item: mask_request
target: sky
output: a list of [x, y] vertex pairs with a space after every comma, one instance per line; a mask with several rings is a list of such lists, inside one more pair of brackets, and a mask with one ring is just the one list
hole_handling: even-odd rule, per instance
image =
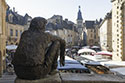
[[53, 16], [54, 15], [59, 15], [63, 16], [63, 19], [67, 18], [68, 19], [71, 21], [75, 22], [76, 24], [77, 15], [78, 11], [78, 7], [80, 4], [81, 8], [82, 16], [84, 21], [87, 20], [94, 20], [98, 19], [99, 20], [100, 18], [104, 18], [106, 14], [106, 13], [110, 12], [112, 7], [111, 0], [6, 0], [7, 4], [9, 5], [12, 10], [14, 6], [15, 8], [15, 9], [18, 13], [19, 14], [24, 16], [27, 12], [31, 17], [35, 17], [39, 16], [43, 17], [47, 19]]

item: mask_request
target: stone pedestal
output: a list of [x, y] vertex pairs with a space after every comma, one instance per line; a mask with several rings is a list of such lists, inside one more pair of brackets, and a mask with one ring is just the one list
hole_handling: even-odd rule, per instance
[[3, 64], [1, 51], [0, 49], [0, 77], [2, 77], [3, 71]]
[[83, 73], [79, 74], [75, 73], [60, 73], [62, 81], [62, 83], [125, 83], [125, 76], [119, 75], [118, 77], [117, 75], [105, 74], [101, 75], [97, 74], [87, 74]]
[[59, 74], [58, 73], [54, 75], [50, 75], [44, 78], [43, 78], [36, 80], [26, 80], [17, 78], [15, 79], [15, 83], [61, 83], [61, 80]]

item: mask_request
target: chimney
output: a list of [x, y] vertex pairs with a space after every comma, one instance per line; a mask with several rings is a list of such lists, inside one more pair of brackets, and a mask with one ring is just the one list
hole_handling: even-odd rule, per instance
[[13, 12], [15, 12], [15, 7], [13, 7]]

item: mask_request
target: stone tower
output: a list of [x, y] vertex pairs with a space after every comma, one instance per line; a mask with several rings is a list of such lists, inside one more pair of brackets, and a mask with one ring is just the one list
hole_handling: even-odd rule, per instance
[[79, 5], [79, 9], [77, 17], [77, 28], [79, 35], [79, 44], [81, 44], [81, 42], [83, 39], [83, 20], [82, 16], [81, 7]]
[[125, 62], [125, 0], [111, 0], [112, 4], [112, 41], [113, 55], [113, 60], [122, 61], [124, 60]]

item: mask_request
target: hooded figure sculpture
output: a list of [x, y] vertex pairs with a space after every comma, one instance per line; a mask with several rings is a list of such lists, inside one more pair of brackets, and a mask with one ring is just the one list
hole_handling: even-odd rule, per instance
[[44, 18], [40, 17], [35, 17], [31, 22], [30, 26], [28, 30], [23, 32], [21, 36], [20, 42], [14, 56], [14, 60], [13, 58], [12, 63], [14, 65], [14, 69], [17, 76], [18, 77], [24, 79], [32, 79], [30, 80], [39, 79], [44, 77], [48, 74], [51, 74], [57, 67], [57, 59], [60, 53], [60, 64], [64, 66], [64, 62], [65, 58], [64, 54], [65, 52], [65, 41], [60, 38], [49, 34], [50, 33], [45, 33], [45, 26], [47, 22]]

